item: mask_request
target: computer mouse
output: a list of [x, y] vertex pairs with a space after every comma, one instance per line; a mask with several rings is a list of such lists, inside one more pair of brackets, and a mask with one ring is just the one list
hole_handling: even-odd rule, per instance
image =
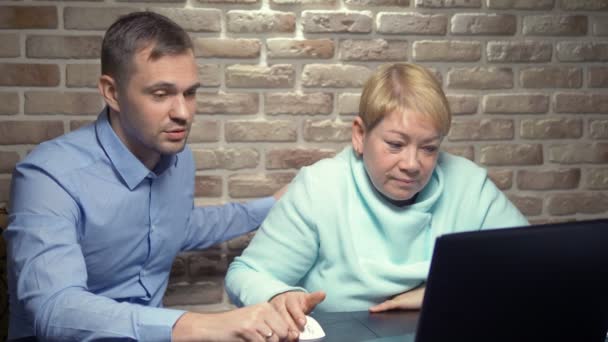
[[301, 341], [320, 341], [326, 336], [324, 331], [320, 325], [315, 319], [310, 316], [306, 316], [306, 323], [304, 329], [300, 334], [299, 339]]

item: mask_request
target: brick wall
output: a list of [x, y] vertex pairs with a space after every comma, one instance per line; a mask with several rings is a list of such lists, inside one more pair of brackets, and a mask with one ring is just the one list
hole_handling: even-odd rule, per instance
[[[11, 172], [16, 162], [38, 143], [74, 129], [93, 120], [103, 104], [94, 87], [99, 73], [98, 58], [104, 29], [120, 14], [146, 9], [168, 15], [188, 30], [194, 39], [203, 85], [198, 98], [198, 117], [190, 142], [197, 160], [196, 202], [203, 204], [245, 199], [270, 194], [293, 177], [298, 168], [333, 154], [349, 143], [351, 119], [355, 116], [361, 85], [376, 66], [388, 61], [412, 61], [431, 67], [443, 84], [456, 117], [444, 148], [488, 167], [495, 182], [533, 222], [541, 222], [608, 217], [608, 0], [258, 0], [38, 1], [0, 1], [0, 207], [6, 205]], [[204, 310], [220, 310], [230, 306], [222, 290], [222, 278], [231, 259], [247, 244], [250, 235], [199, 253], [182, 254], [175, 262], [166, 305]]]

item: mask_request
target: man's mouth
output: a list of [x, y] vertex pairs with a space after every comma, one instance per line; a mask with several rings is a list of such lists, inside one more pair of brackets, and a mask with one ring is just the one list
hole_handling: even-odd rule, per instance
[[169, 140], [176, 141], [184, 140], [186, 137], [187, 130], [184, 128], [181, 128], [177, 129], [172, 129], [164, 132], [168, 135]]

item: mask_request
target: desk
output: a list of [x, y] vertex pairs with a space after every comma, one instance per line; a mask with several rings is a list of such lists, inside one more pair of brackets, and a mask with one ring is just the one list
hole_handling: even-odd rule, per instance
[[[352, 312], [314, 313], [310, 314], [317, 320], [324, 330], [327, 336], [321, 342], [361, 342], [365, 341], [384, 342], [414, 342], [416, 329], [420, 311], [391, 311], [383, 313], [377, 313], [371, 314], [366, 311]], [[608, 342], [608, 336], [604, 341]]]
[[317, 320], [326, 333], [326, 337], [323, 342], [365, 341], [377, 339], [378, 342], [384, 340], [379, 338], [388, 337], [401, 335], [401, 341], [409, 340], [413, 341], [420, 311], [393, 311], [371, 314], [367, 311], [359, 311], [357, 312], [341, 312], [319, 313], [313, 313], [310, 315]]
[[[362, 342], [366, 341], [381, 342], [414, 342], [416, 329], [420, 311], [393, 311], [371, 314], [366, 311], [359, 311], [357, 312], [341, 312], [319, 313], [313, 313], [310, 315], [317, 320], [324, 330], [327, 336], [321, 342]], [[35, 338], [31, 337], [22, 339], [14, 340], [11, 342], [37, 342]], [[604, 341], [608, 342], [608, 338]]]

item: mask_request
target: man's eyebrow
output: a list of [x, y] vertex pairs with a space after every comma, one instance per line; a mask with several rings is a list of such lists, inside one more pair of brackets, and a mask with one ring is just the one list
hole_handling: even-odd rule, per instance
[[144, 88], [144, 90], [149, 92], [160, 89], [168, 89], [175, 90], [176, 88], [175, 84], [167, 82], [158, 82]]
[[186, 91], [189, 92], [187, 91], [192, 91], [197, 89], [201, 87], [201, 83], [198, 82], [194, 84], [188, 88], [187, 89]]
[[[144, 88], [145, 91], [150, 92], [160, 89], [167, 89], [173, 91], [177, 91], [177, 87], [174, 83], [166, 82], [160, 82], [153, 84]], [[201, 83], [197, 82], [186, 89], [186, 92], [198, 89], [200, 86], [201, 88]]]

